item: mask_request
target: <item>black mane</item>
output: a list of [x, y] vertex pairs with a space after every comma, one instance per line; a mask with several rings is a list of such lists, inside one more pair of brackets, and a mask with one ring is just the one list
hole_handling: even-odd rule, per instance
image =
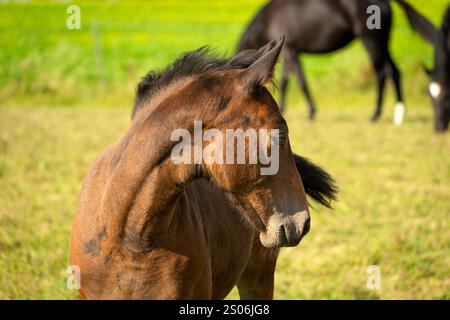
[[172, 83], [177, 80], [190, 76], [229, 70], [247, 68], [256, 60], [258, 51], [254, 50], [248, 50], [229, 59], [221, 58], [211, 52], [210, 48], [206, 46], [190, 52], [188, 52], [182, 55], [173, 63], [169, 65], [163, 70], [159, 72], [151, 71], [143, 77], [137, 88], [135, 101], [132, 116], [133, 118], [136, 112], [158, 92]]

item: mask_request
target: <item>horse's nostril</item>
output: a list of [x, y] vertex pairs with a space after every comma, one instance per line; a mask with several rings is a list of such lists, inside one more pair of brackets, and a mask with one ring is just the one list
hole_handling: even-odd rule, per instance
[[305, 223], [303, 229], [303, 236], [307, 234], [309, 232], [310, 228], [310, 218], [308, 218]]
[[285, 226], [283, 225], [281, 225], [279, 231], [280, 242], [284, 244], [288, 242], [288, 239]]

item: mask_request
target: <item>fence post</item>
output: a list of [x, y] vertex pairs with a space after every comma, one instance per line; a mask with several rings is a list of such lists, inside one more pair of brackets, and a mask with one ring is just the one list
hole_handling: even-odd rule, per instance
[[106, 85], [106, 80], [105, 76], [104, 67], [103, 53], [99, 27], [97, 22], [94, 21], [90, 23], [90, 28], [92, 37], [94, 53], [97, 72], [100, 80], [101, 85], [104, 86]]

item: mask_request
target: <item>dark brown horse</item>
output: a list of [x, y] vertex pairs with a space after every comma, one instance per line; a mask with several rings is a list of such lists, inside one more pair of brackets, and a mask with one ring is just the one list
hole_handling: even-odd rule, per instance
[[[271, 299], [273, 295], [275, 265], [280, 246], [296, 246], [309, 230], [310, 216], [306, 193], [327, 207], [336, 194], [333, 180], [326, 172], [304, 159], [292, 154], [286, 124], [274, 99], [264, 86], [270, 79], [284, 41], [270, 43], [258, 51], [248, 51], [228, 60], [208, 57], [203, 49], [185, 55], [161, 73], [149, 73], [138, 87], [133, 119], [129, 129], [119, 141], [105, 150], [95, 161], [84, 181], [73, 227], [71, 245], [71, 263], [80, 267], [80, 296], [85, 299], [220, 299], [225, 297], [236, 284], [242, 299]], [[204, 128], [215, 128], [220, 132], [230, 129], [266, 128], [280, 130], [275, 141], [279, 147], [279, 171], [273, 175], [260, 175], [261, 164], [221, 164], [208, 162], [176, 164], [170, 156], [175, 144], [170, 135], [180, 127], [192, 133], [194, 121], [202, 121]], [[208, 147], [216, 141], [203, 141]]]
[[[313, 119], [316, 112], [316, 107], [308, 86], [304, 72], [299, 59], [302, 52], [320, 54], [332, 52], [345, 47], [355, 39], [360, 38], [368, 52], [377, 75], [378, 87], [378, 97], [375, 111], [372, 117], [373, 122], [378, 120], [382, 112], [382, 107], [385, 84], [387, 77], [393, 77], [397, 98], [396, 110], [394, 120], [396, 124], [401, 124], [403, 120], [404, 108], [400, 73], [390, 54], [388, 49], [392, 20], [392, 13], [389, 0], [272, 0], [259, 11], [244, 33], [238, 46], [238, 51], [258, 48], [272, 39], [277, 39], [282, 35], [286, 35], [286, 44], [284, 50], [284, 62], [281, 81], [281, 96], [280, 107], [283, 113], [286, 103], [286, 93], [289, 75], [293, 73], [296, 77], [302, 90], [306, 96], [309, 108], [309, 118]], [[379, 28], [369, 28], [367, 22], [371, 15], [370, 13], [379, 14]]]

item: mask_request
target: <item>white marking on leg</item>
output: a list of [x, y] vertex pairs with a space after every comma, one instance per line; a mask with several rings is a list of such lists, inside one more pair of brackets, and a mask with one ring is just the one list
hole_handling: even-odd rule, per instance
[[433, 81], [429, 86], [429, 90], [432, 97], [435, 98], [435, 99], [439, 97], [442, 91], [442, 86], [438, 83]]
[[394, 124], [398, 126], [401, 126], [404, 120], [405, 111], [405, 107], [403, 103], [402, 102], [398, 102], [395, 107], [394, 118]]

